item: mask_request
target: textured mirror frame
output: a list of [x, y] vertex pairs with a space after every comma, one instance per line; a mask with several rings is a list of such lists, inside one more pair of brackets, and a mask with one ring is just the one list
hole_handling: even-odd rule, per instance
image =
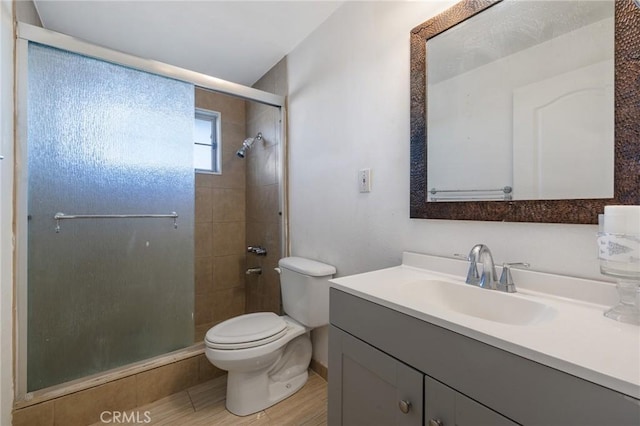
[[640, 11], [633, 0], [615, 0], [615, 152], [614, 197], [610, 199], [584, 199], [562, 200], [444, 202], [427, 202], [427, 154], [426, 121], [427, 95], [426, 72], [427, 66], [426, 41], [431, 38], [501, 1], [479, 0], [464, 0], [413, 29], [410, 35], [411, 41], [410, 92], [411, 96], [410, 115], [411, 138], [410, 143], [410, 218], [493, 221], [597, 224], [598, 214], [603, 213], [605, 205], [620, 204], [640, 204]]

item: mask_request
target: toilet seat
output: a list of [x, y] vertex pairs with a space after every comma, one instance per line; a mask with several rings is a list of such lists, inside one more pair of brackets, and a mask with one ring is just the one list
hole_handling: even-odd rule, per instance
[[287, 332], [287, 325], [283, 318], [271, 312], [262, 312], [258, 313], [246, 314], [225, 321], [213, 327], [206, 333], [205, 342], [206, 346], [215, 349], [225, 349], [230, 350], [251, 348], [263, 345], [277, 340], [284, 336]]

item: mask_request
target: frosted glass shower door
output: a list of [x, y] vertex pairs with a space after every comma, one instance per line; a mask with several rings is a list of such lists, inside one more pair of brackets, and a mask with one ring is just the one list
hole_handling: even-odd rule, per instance
[[[193, 256], [194, 176], [192, 161], [192, 139], [194, 108], [194, 87], [189, 84], [36, 44], [30, 42], [28, 64], [28, 247], [27, 391], [33, 391], [189, 346], [193, 343], [194, 265]], [[89, 218], [59, 221], [59, 233], [53, 215], [120, 215], [167, 214], [178, 213], [176, 229], [173, 218]]]

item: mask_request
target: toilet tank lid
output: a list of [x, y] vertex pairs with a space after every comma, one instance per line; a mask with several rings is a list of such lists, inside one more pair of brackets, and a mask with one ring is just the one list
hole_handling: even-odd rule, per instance
[[328, 276], [336, 273], [336, 269], [334, 266], [313, 260], [300, 257], [287, 257], [279, 260], [279, 267], [310, 276]]

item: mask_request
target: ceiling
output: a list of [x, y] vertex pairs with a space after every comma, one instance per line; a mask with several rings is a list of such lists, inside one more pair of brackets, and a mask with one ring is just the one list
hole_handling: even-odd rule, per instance
[[286, 55], [342, 5], [343, 1], [215, 1], [192, 1], [188, 0], [174, 1], [143, 0], [137, 1], [104, 1], [88, 0], [80, 1], [34, 0], [44, 28], [67, 34], [106, 47], [144, 58], [156, 60], [226, 80], [250, 86]]

